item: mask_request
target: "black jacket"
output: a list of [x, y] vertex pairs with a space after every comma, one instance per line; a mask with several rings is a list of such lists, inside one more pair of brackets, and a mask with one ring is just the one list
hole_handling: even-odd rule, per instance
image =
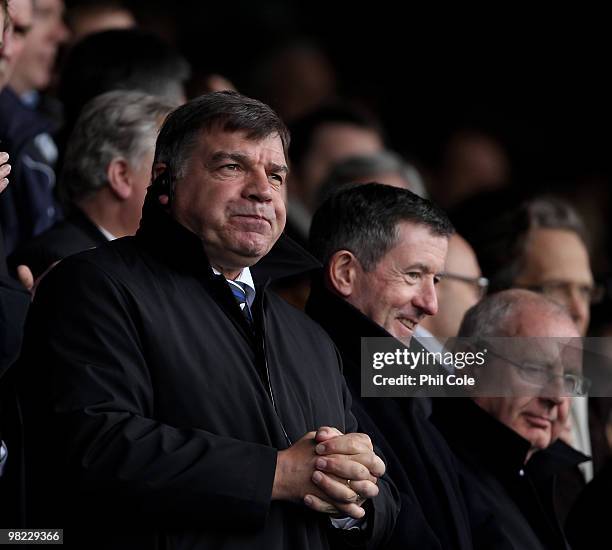
[[[66, 537], [82, 548], [328, 548], [329, 519], [298, 505], [270, 500], [277, 452], [321, 425], [330, 425], [348, 433], [357, 429], [336, 349], [320, 327], [260, 285], [253, 309], [257, 330], [252, 333], [223, 277], [214, 275], [197, 237], [170, 218], [161, 208], [147, 200], [137, 236], [120, 239], [62, 261], [41, 281], [26, 329], [27, 353], [20, 370], [25, 431], [30, 525], [63, 525]], [[398, 509], [389, 485], [383, 480], [368, 521], [369, 545], [376, 546], [390, 532]], [[350, 533], [340, 533], [342, 541], [352, 538]]]
[[80, 210], [76, 209], [64, 220], [59, 222], [51, 228], [19, 247], [8, 259], [9, 267], [14, 271], [18, 265], [25, 264], [31, 269], [35, 279], [41, 275], [54, 263], [73, 254], [92, 248], [105, 243], [107, 239], [91, 220]]
[[361, 337], [392, 337], [386, 331], [344, 300], [325, 289], [319, 280], [314, 283], [305, 311], [326, 329], [340, 351], [344, 366], [344, 373], [353, 397], [353, 410], [362, 429], [370, 434], [375, 443], [380, 447], [387, 461], [387, 471], [401, 493], [402, 505], [391, 544], [393, 548], [439, 549], [443, 550], [471, 548], [471, 534], [457, 477], [453, 455], [442, 437], [424, 416], [422, 399], [416, 398], [362, 398], [360, 389]]
[[460, 461], [459, 473], [472, 523], [475, 548], [486, 550], [492, 548], [522, 550], [562, 549], [569, 548], [554, 510], [554, 495], [555, 477], [560, 472], [589, 459], [559, 440], [544, 451], [538, 451], [524, 464], [530, 447], [529, 442], [485, 411], [468, 398], [448, 398], [435, 401], [432, 420], [444, 435]]

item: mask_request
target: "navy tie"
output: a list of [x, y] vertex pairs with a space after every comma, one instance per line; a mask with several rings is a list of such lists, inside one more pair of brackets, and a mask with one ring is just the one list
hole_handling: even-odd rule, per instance
[[235, 281], [231, 280], [228, 280], [229, 285], [232, 292], [241, 310], [249, 325], [252, 325], [253, 321], [250, 309], [247, 301], [245, 287], [245, 283]]

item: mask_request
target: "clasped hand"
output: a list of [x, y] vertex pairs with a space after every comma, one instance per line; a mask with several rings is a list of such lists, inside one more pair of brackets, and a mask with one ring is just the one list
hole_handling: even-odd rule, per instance
[[309, 432], [288, 449], [279, 452], [272, 495], [272, 499], [302, 502], [315, 511], [338, 516], [347, 516], [358, 519], [366, 515], [362, 505], [367, 499], [375, 497], [378, 493], [377, 481], [385, 472], [385, 463], [375, 454], [369, 436], [359, 433], [343, 434], [333, 427], [322, 427], [316, 432]]

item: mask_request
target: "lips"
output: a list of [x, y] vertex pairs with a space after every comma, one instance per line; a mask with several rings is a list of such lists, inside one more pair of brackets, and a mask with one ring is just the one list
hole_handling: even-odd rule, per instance
[[529, 413], [526, 413], [525, 416], [529, 424], [537, 428], [546, 429], [550, 428], [552, 421], [550, 418], [542, 416]]
[[271, 222], [269, 218], [258, 214], [234, 214], [233, 217], [240, 218], [244, 219], [245, 220], [256, 222], [265, 222], [271, 226]]
[[415, 321], [411, 319], [399, 317], [398, 320], [403, 326], [407, 328], [412, 332], [414, 331], [419, 321]]

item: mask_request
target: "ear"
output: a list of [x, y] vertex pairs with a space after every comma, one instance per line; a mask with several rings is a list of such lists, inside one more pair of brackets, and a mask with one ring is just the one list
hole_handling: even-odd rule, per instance
[[354, 254], [346, 250], [339, 250], [329, 259], [327, 270], [327, 276], [328, 282], [334, 291], [344, 298], [347, 298], [354, 293], [357, 280], [358, 272], [362, 268]]
[[107, 167], [107, 176], [110, 188], [117, 198], [124, 200], [130, 197], [132, 190], [132, 183], [130, 171], [130, 167], [126, 159], [119, 157], [114, 157]]

